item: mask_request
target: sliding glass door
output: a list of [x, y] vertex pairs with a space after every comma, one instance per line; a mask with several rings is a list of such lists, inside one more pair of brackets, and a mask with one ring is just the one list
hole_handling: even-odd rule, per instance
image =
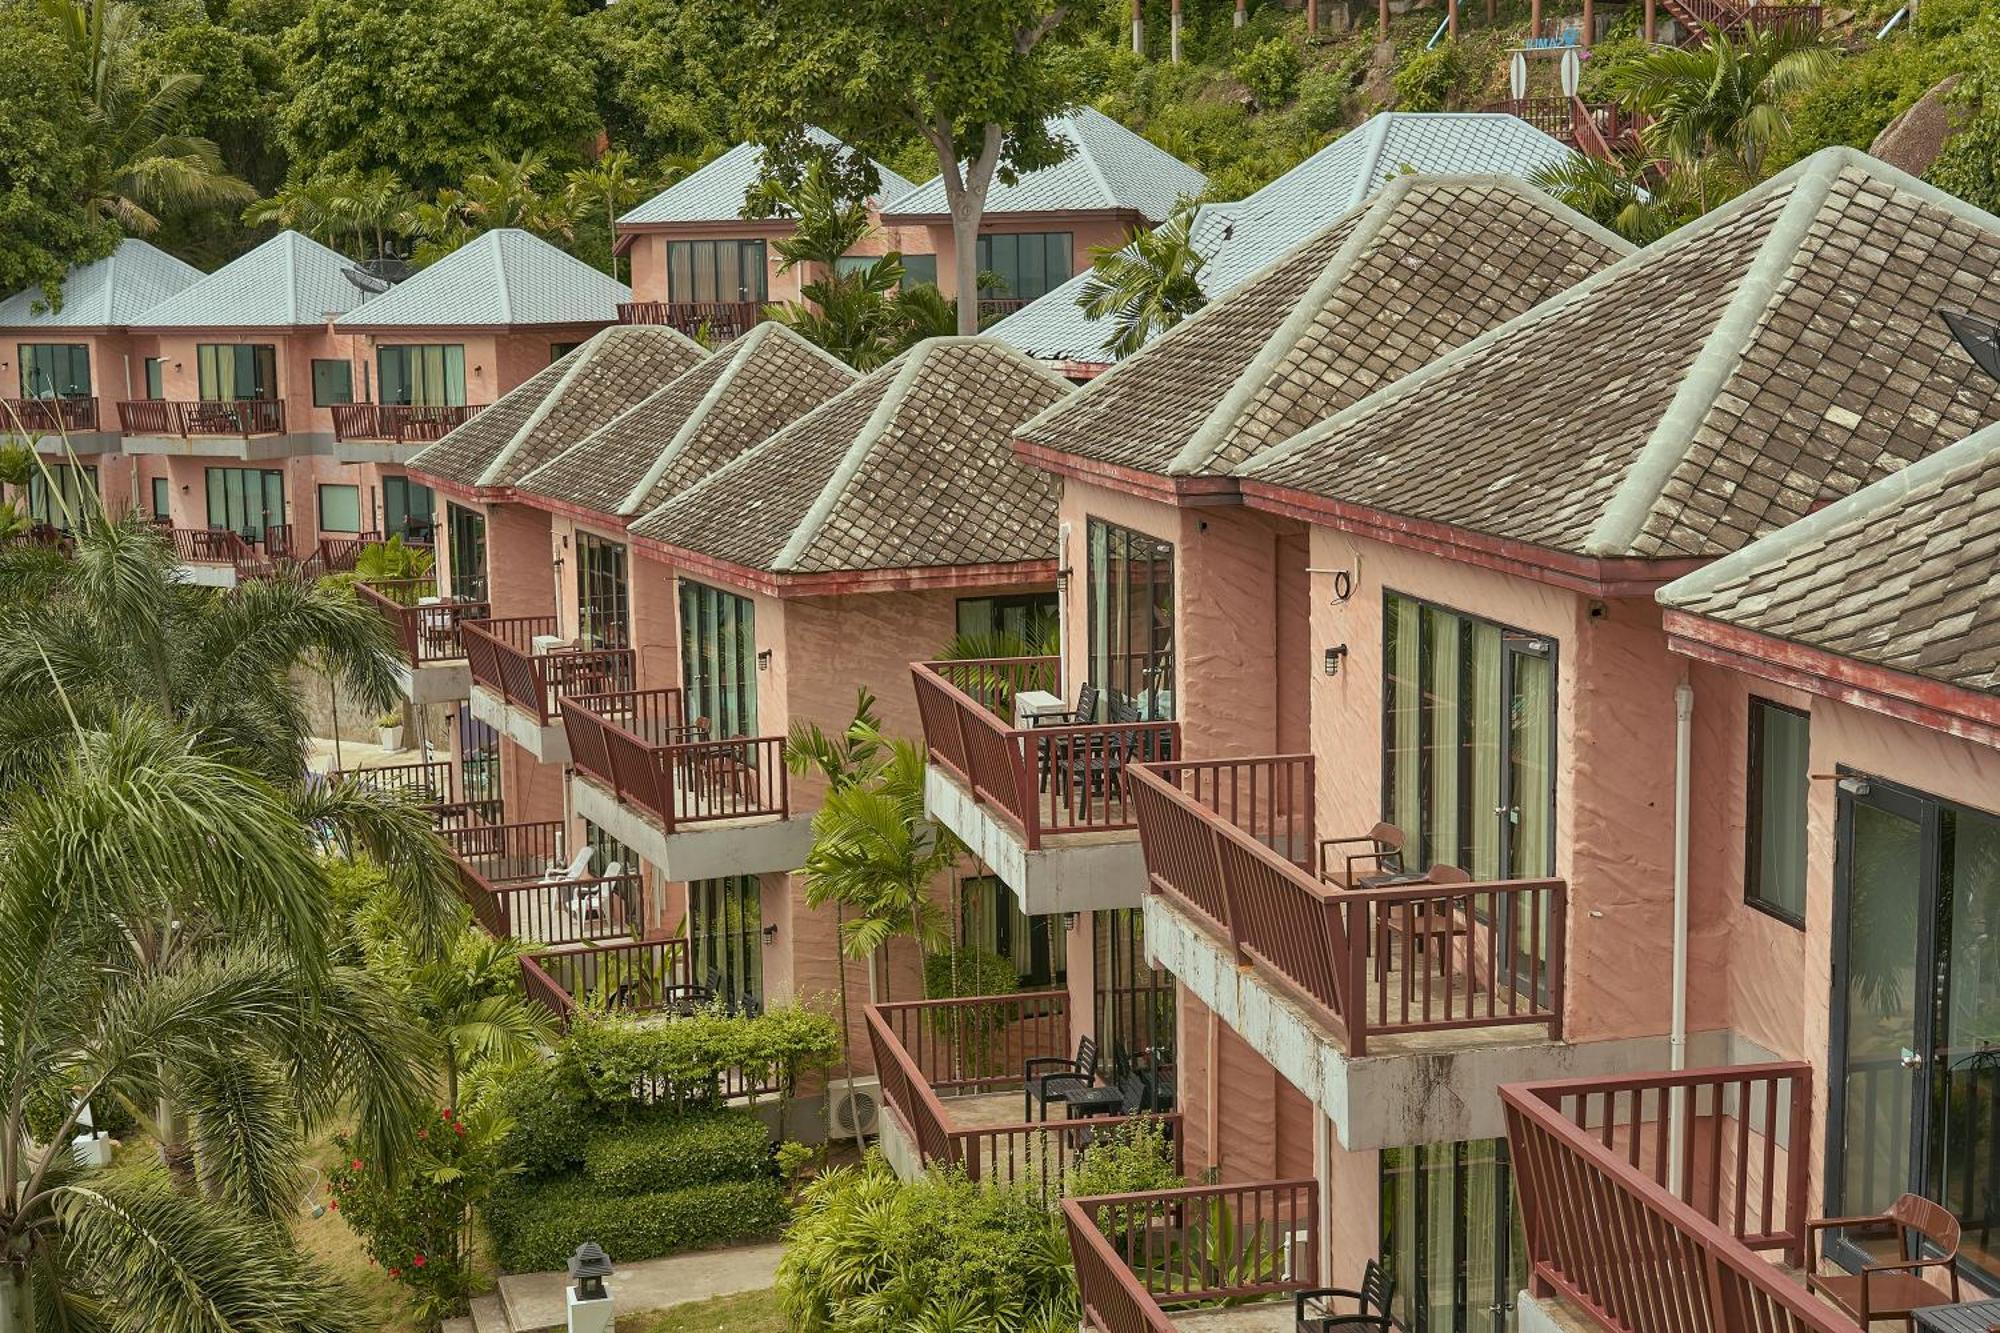
[[1161, 720], [1174, 718], [1174, 548], [1170, 543], [1093, 518], [1089, 520], [1087, 536], [1087, 600], [1089, 680], [1100, 688], [1100, 710], [1105, 721]]
[[688, 887], [688, 931], [693, 981], [708, 987], [732, 1008], [757, 1010], [763, 1003], [761, 888], [757, 876], [734, 876], [691, 882]]
[[487, 597], [486, 518], [479, 512], [447, 501], [446, 511], [451, 590], [452, 596], [460, 600], [483, 602]]
[[755, 735], [757, 708], [756, 651], [754, 604], [747, 598], [683, 578], [679, 584], [682, 680], [687, 718], [708, 720], [711, 736], [719, 739]]
[[1512, 1202], [1511, 1173], [1504, 1140], [1481, 1140], [1386, 1149], [1381, 1155], [1381, 1253], [1395, 1284], [1394, 1313], [1408, 1333], [1506, 1333], [1515, 1328], [1515, 1297], [1526, 1283], [1525, 1251]]
[[278, 398], [275, 345], [203, 344], [197, 347], [198, 393], [203, 401], [269, 401]]
[[464, 347], [460, 345], [388, 345], [380, 348], [378, 355], [380, 401], [385, 404], [441, 406], [463, 406], [466, 402], [466, 377]]
[[1094, 911], [1092, 924], [1095, 949], [1094, 987], [1098, 1042], [1115, 1078], [1137, 1077], [1145, 1110], [1172, 1111], [1176, 1099], [1175, 1065], [1176, 995], [1173, 975], [1152, 965], [1146, 951], [1143, 918], [1138, 908]]
[[580, 532], [576, 538], [580, 646], [595, 648], [622, 648], [630, 646], [630, 618], [625, 545]]
[[267, 527], [285, 523], [284, 477], [283, 471], [240, 468], [212, 467], [205, 470], [209, 528], [235, 532], [252, 541], [261, 540]]
[[[2000, 817], [1857, 775], [1842, 778], [1838, 797], [1833, 1039], [1836, 1097], [1829, 1119], [1828, 1212], [1846, 1215], [1878, 1214], [1903, 1192], [1917, 1192], [1947, 1207], [1965, 1228], [1961, 1252], [1966, 1272], [2000, 1286]], [[1846, 1234], [1834, 1237], [1828, 1250], [1849, 1266], [1882, 1255], [1890, 1237]]]

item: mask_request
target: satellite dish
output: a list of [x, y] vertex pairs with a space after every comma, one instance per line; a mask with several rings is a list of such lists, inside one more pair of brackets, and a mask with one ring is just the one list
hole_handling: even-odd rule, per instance
[[1510, 66], [1510, 91], [1512, 99], [1517, 102], [1525, 100], [1527, 93], [1528, 76], [1527, 63], [1524, 54], [1518, 51], [1512, 55]]
[[394, 283], [359, 267], [345, 266], [342, 271], [347, 280], [362, 291], [372, 294], [380, 294], [390, 290]]
[[1580, 85], [1581, 59], [1576, 48], [1565, 49], [1561, 58], [1560, 65], [1561, 88], [1565, 98], [1575, 98]]
[[2000, 381], [2000, 323], [1964, 312], [1940, 310], [1939, 314], [1961, 346], [1979, 368], [1996, 381]]

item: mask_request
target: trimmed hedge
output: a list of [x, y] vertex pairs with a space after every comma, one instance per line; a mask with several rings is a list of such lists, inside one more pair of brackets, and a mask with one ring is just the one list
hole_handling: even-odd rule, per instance
[[502, 1269], [509, 1272], [560, 1270], [581, 1242], [594, 1239], [618, 1263], [776, 1236], [790, 1217], [779, 1183], [765, 1179], [708, 1184], [670, 1191], [619, 1196], [609, 1194], [580, 1179], [513, 1186], [493, 1198], [484, 1209]]
[[583, 1176], [599, 1193], [609, 1196], [668, 1192], [705, 1184], [770, 1176], [770, 1133], [754, 1113], [741, 1110], [720, 1110], [653, 1122], [623, 1125], [592, 1136], [584, 1161]]

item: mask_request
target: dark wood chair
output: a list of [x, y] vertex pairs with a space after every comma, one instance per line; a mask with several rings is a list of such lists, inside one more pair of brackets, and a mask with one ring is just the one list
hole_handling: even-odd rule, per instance
[[[1396, 940], [1406, 929], [1412, 934], [1412, 954], [1428, 957], [1432, 940], [1442, 941], [1445, 956], [1438, 963], [1449, 967], [1456, 940], [1469, 936], [1474, 924], [1465, 908], [1434, 901], [1417, 902], [1405, 913], [1379, 911], [1376, 918], [1377, 977], [1386, 976]], [[1441, 862], [1433, 864], [1422, 877], [1403, 882], [1452, 886], [1471, 883], [1471, 874], [1458, 866]]]
[[1099, 695], [1099, 688], [1093, 682], [1085, 682], [1079, 690], [1075, 707], [1065, 712], [1041, 714], [1032, 719], [1032, 726], [1037, 727], [1084, 725], [1095, 722]]
[[[1960, 1222], [1946, 1208], [1915, 1194], [1904, 1193], [1881, 1215], [1815, 1219], [1806, 1224], [1807, 1253], [1810, 1258], [1813, 1235], [1832, 1229], [1894, 1229], [1901, 1260], [1864, 1264], [1857, 1272], [1826, 1275], [1808, 1272], [1807, 1287], [1855, 1319], [1859, 1328], [1868, 1329], [1874, 1320], [1899, 1320], [1913, 1330], [1915, 1310], [1961, 1302], [1960, 1283], [1956, 1265], [1961, 1236]], [[1949, 1274], [1949, 1291], [1927, 1281], [1920, 1270], [1943, 1267]], [[1927, 1245], [1934, 1253], [1925, 1256]]]
[[[1050, 1104], [1064, 1104], [1071, 1096], [1089, 1092], [1096, 1084], [1099, 1050], [1094, 1038], [1086, 1036], [1079, 1039], [1076, 1057], [1045, 1056], [1028, 1058], [1023, 1065], [1024, 1119], [1045, 1119]], [[1040, 1115], [1035, 1111], [1038, 1103], [1041, 1109]]]
[[[1328, 1287], [1303, 1290], [1295, 1293], [1295, 1321], [1297, 1333], [1328, 1333], [1332, 1330], [1372, 1328], [1389, 1331], [1398, 1327], [1390, 1313], [1394, 1285], [1377, 1260], [1370, 1259], [1365, 1266], [1359, 1289]], [[1332, 1308], [1337, 1304], [1351, 1304], [1351, 1310], [1342, 1311]], [[1307, 1311], [1308, 1303], [1315, 1303], [1320, 1307], [1317, 1313]]]
[[[1404, 875], [1405, 834], [1397, 825], [1378, 821], [1365, 835], [1324, 839], [1319, 842], [1319, 876], [1322, 881], [1349, 887], [1375, 887]], [[1334, 863], [1337, 858], [1342, 862], [1337, 873]], [[1351, 852], [1339, 849], [1360, 848]], [[1368, 874], [1358, 873], [1368, 867]]]

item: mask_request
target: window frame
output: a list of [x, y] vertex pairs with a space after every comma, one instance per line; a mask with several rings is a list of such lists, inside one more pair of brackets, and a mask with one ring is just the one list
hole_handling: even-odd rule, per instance
[[[344, 358], [311, 358], [309, 368], [313, 407], [330, 407], [336, 405], [348, 405], [353, 403], [353, 367], [351, 361]], [[344, 378], [343, 387], [339, 390], [344, 396], [323, 398], [321, 394], [321, 379], [322, 367], [339, 367]]]
[[579, 529], [575, 539], [579, 646], [600, 649], [631, 648], [630, 566], [625, 544]]
[[[469, 390], [464, 344], [460, 343], [391, 343], [378, 345], [376, 360], [377, 394], [384, 405], [440, 406], [465, 406]], [[443, 401], [415, 397], [415, 388], [426, 375], [436, 375]], [[420, 375], [414, 372], [416, 368], [431, 360], [437, 363]], [[392, 361], [398, 366], [397, 373], [393, 378], [388, 370]]]
[[[171, 520], [171, 479], [166, 476], [155, 476], [148, 479], [150, 483], [149, 489], [153, 515], [156, 520]], [[164, 495], [167, 504], [161, 503]]]
[[[768, 252], [764, 238], [724, 238], [673, 239], [667, 243], [666, 264], [669, 304], [703, 304], [766, 303], [769, 299]], [[723, 266], [719, 260], [723, 247], [733, 248], [737, 278], [734, 296], [723, 292]], [[706, 272], [697, 261], [698, 257], [707, 257]], [[715, 294], [701, 294], [705, 286]]]
[[[1811, 712], [1762, 695], [1749, 694], [1746, 712], [1744, 876], [1743, 897], [1746, 905], [1802, 931], [1806, 928], [1806, 909], [1809, 890], [1807, 875], [1810, 863], [1810, 776]], [[1763, 895], [1764, 808], [1765, 718], [1775, 712], [1803, 723], [1805, 730], [1799, 809], [1799, 849], [1796, 890], [1798, 901], [1796, 911], [1780, 900]]]
[[[1137, 707], [1142, 697], [1147, 705], [1139, 710], [1144, 720], [1171, 720], [1177, 714], [1177, 614], [1178, 576], [1176, 544], [1171, 541], [1094, 516], [1085, 517], [1086, 680], [1099, 689], [1098, 720], [1109, 720], [1114, 700], [1122, 698]], [[1111, 651], [1114, 626], [1101, 623], [1112, 606], [1113, 569], [1127, 571], [1117, 582], [1126, 595], [1120, 606], [1127, 645], [1133, 638], [1133, 623], [1139, 610], [1146, 613], [1145, 637], [1154, 646], [1141, 653]], [[1143, 595], [1133, 598], [1130, 570], [1141, 561], [1147, 566]], [[1099, 597], [1099, 536], [1103, 542], [1103, 597]], [[1147, 660], [1136, 681], [1131, 662], [1140, 656]], [[1148, 672], [1154, 677], [1149, 684], [1143, 678]], [[1104, 641], [1100, 655], [1100, 630]], [[1162, 595], [1166, 610], [1161, 616]]]
[[450, 592], [456, 600], [485, 603], [488, 599], [487, 530], [486, 515], [480, 511], [446, 500], [446, 547], [450, 562]]
[[[979, 236], [976, 249], [976, 266], [979, 272], [992, 272], [1010, 281], [1006, 289], [982, 288], [977, 298], [983, 300], [1032, 301], [1056, 289], [1075, 275], [1075, 234], [1071, 231], [984, 232]], [[1038, 260], [1034, 268], [1041, 283], [1040, 290], [1026, 291], [1018, 279], [1024, 275], [1023, 254], [1031, 241]], [[1059, 276], [1054, 276], [1048, 256], [1058, 240], [1065, 262]], [[1000, 264], [997, 254], [1003, 240], [1009, 242], [1013, 261], [1012, 274]]]
[[[364, 530], [361, 490], [360, 485], [348, 483], [317, 483], [315, 491], [315, 516], [319, 531], [353, 535]], [[328, 491], [347, 491], [353, 494], [354, 527], [341, 527], [332, 525], [328, 522], [326, 500]]]
[[[276, 344], [250, 343], [203, 343], [196, 346], [197, 374], [197, 397], [204, 402], [276, 401], [281, 397]], [[229, 352], [232, 362], [242, 362], [242, 353], [248, 352], [253, 392], [247, 395], [239, 393], [229, 399], [210, 395], [207, 385], [212, 382], [220, 394], [220, 365], [223, 351]], [[240, 366], [232, 365], [232, 379]]]
[[[17, 345], [17, 374], [23, 399], [81, 399], [93, 396], [94, 382], [89, 343], [54, 343], [22, 342]], [[60, 359], [69, 365], [69, 373], [74, 375], [75, 363], [80, 359], [82, 364], [82, 390], [56, 388], [52, 375], [50, 390], [45, 393], [36, 391], [30, 384], [30, 361], [40, 361], [42, 352], [58, 353]]]

